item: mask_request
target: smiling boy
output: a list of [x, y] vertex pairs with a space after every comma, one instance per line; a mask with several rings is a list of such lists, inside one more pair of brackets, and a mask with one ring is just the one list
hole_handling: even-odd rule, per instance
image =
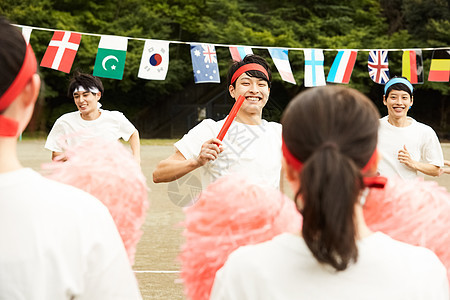
[[388, 115], [380, 119], [378, 146], [381, 158], [378, 168], [378, 172], [384, 176], [398, 176], [404, 179], [412, 179], [416, 177], [418, 171], [430, 176], [438, 176], [443, 163], [443, 156], [441, 147], [437, 136], [432, 128], [413, 119], [407, 116], [408, 110], [413, 106], [413, 86], [406, 78], [400, 77], [395, 77], [386, 83], [384, 90], [383, 103], [387, 107]]
[[226, 120], [215, 121], [210, 119], [204, 120], [184, 135], [182, 139], [175, 143], [175, 153], [159, 163], [153, 173], [153, 179], [155, 183], [173, 181], [199, 168], [204, 168], [200, 174], [203, 189], [207, 187], [210, 183], [227, 174], [236, 173], [245, 174], [257, 179], [262, 183], [278, 188], [280, 183], [281, 161], [281, 124], [273, 122], [268, 122], [262, 118], [262, 111], [269, 98], [271, 82], [271, 74], [269, 66], [265, 59], [256, 55], [248, 55], [242, 61], [236, 62], [230, 67], [228, 74], [228, 88], [230, 96], [236, 100], [241, 94], [246, 98], [237, 115], [236, 119], [231, 125], [223, 142], [215, 138]]
[[109, 141], [116, 140], [120, 138], [129, 141], [133, 155], [136, 161], [140, 163], [140, 143], [139, 134], [137, 130], [133, 125], [121, 112], [104, 110], [99, 108], [98, 102], [103, 95], [104, 91], [103, 85], [100, 79], [89, 74], [75, 73], [69, 84], [68, 93], [68, 97], [73, 98], [78, 111], [65, 114], [57, 119], [47, 138], [45, 148], [52, 150], [52, 159], [58, 158], [65, 161], [63, 154], [64, 150], [67, 146], [73, 146], [83, 141], [90, 139], [102, 138]]

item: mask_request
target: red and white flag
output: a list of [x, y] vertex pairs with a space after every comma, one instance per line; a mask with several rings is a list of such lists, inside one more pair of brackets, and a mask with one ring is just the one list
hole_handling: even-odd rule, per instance
[[64, 31], [55, 31], [53, 36], [46, 51], [42, 60], [40, 66], [50, 68], [64, 72], [69, 73], [81, 41], [81, 34], [77, 33], [70, 32]]

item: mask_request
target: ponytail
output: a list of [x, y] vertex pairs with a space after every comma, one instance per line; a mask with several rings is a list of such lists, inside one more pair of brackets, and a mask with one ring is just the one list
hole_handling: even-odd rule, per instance
[[362, 184], [362, 178], [359, 170], [352, 160], [340, 153], [338, 147], [324, 147], [315, 151], [304, 165], [301, 174], [301, 187], [298, 193], [302, 195], [304, 205], [302, 210], [303, 220], [302, 234], [307, 245], [318, 262], [329, 264], [338, 271], [345, 270], [351, 261], [356, 262], [358, 253], [355, 238], [354, 205], [357, 200]]
[[310, 89], [301, 93], [293, 99], [285, 110], [282, 117], [283, 133], [283, 154], [288, 165], [299, 172], [299, 189], [296, 196], [303, 218], [302, 234], [305, 242], [318, 262], [329, 265], [339, 271], [345, 270], [351, 262], [356, 262], [358, 256], [357, 241], [357, 223], [355, 219], [355, 205], [364, 186], [361, 172], [372, 156], [376, 148], [379, 119], [379, 113], [371, 101], [357, 90], [335, 86], [327, 86]]

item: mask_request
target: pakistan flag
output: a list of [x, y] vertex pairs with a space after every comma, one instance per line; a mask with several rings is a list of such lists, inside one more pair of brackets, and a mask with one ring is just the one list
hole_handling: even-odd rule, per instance
[[93, 75], [100, 77], [116, 79], [120, 80], [123, 78], [123, 74], [125, 65], [127, 46], [128, 41], [126, 37], [108, 36], [102, 36], [99, 43], [98, 50], [95, 62]]

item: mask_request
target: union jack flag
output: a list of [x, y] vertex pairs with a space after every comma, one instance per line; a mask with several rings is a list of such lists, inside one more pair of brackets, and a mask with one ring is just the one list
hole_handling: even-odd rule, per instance
[[214, 45], [204, 44], [202, 44], [204, 60], [205, 63], [217, 63], [217, 58], [215, 49]]
[[369, 51], [368, 65], [369, 75], [373, 81], [379, 84], [385, 84], [389, 79], [388, 55], [388, 51], [378, 50]]

